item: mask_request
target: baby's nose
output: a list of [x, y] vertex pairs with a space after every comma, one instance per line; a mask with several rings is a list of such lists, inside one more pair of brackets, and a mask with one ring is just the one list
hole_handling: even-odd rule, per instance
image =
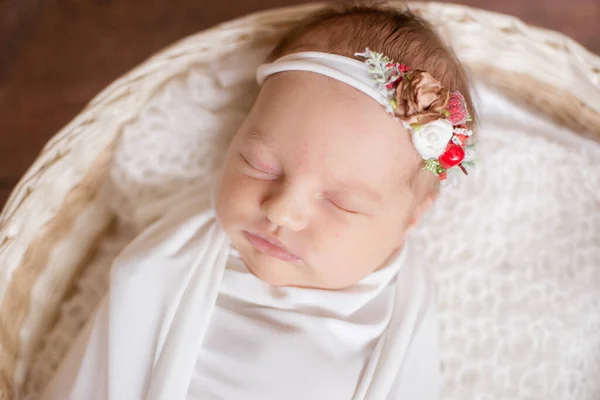
[[285, 227], [293, 231], [297, 232], [305, 229], [308, 224], [307, 207], [306, 202], [303, 201], [296, 195], [289, 190], [284, 189], [277, 193], [272, 195], [262, 203], [262, 210], [266, 217], [271, 223], [281, 227]]

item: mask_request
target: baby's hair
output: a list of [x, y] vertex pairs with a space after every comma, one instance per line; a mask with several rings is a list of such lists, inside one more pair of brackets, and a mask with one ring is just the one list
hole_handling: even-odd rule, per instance
[[320, 51], [355, 58], [354, 53], [362, 52], [367, 48], [386, 55], [396, 62], [410, 66], [414, 70], [424, 70], [440, 81], [446, 88], [462, 92], [475, 122], [475, 113], [469, 89], [469, 83], [464, 68], [451, 49], [445, 46], [438, 35], [430, 24], [407, 9], [401, 10], [380, 4], [368, 5], [363, 2], [358, 4], [329, 6], [303, 20], [284, 36], [269, 56], [270, 62], [284, 55], [301, 51]]

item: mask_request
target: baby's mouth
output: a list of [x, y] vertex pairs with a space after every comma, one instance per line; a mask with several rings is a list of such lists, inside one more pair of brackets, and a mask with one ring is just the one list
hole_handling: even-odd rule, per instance
[[246, 231], [242, 232], [250, 244], [259, 252], [284, 261], [297, 261], [301, 259], [292, 253], [277, 239], [273, 237], [257, 233], [253, 233]]

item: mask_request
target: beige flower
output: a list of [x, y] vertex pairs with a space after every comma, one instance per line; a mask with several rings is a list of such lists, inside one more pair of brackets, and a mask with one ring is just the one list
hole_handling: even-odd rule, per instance
[[395, 100], [397, 107], [394, 112], [400, 119], [410, 124], [417, 124], [421, 125], [440, 118], [448, 102], [450, 95], [449, 90], [442, 86], [441, 83], [428, 73], [420, 70], [415, 70], [405, 76], [403, 80], [397, 87]]

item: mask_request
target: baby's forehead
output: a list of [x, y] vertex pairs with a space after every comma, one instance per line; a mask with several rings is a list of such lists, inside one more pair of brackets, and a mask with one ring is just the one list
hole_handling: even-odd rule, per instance
[[247, 124], [248, 143], [276, 150], [288, 159], [294, 161], [296, 167], [306, 166], [309, 170], [321, 166], [337, 173], [338, 171], [364, 175], [385, 173], [403, 181], [403, 176], [412, 176], [420, 166], [420, 159], [413, 146], [409, 134], [399, 121], [393, 118], [379, 103], [363, 93], [346, 84], [316, 73], [289, 71], [271, 76], [263, 87]]
[[253, 111], [253, 121], [268, 130], [292, 131], [306, 134], [295, 137], [300, 140], [307, 134], [318, 132], [323, 133], [311, 139], [316, 140], [321, 137], [332, 140], [369, 141], [375, 140], [380, 143], [386, 142], [410, 145], [409, 134], [400, 122], [387, 113], [385, 108], [369, 96], [349, 85], [326, 76], [306, 71], [288, 71], [271, 76], [266, 82], [259, 95]]

